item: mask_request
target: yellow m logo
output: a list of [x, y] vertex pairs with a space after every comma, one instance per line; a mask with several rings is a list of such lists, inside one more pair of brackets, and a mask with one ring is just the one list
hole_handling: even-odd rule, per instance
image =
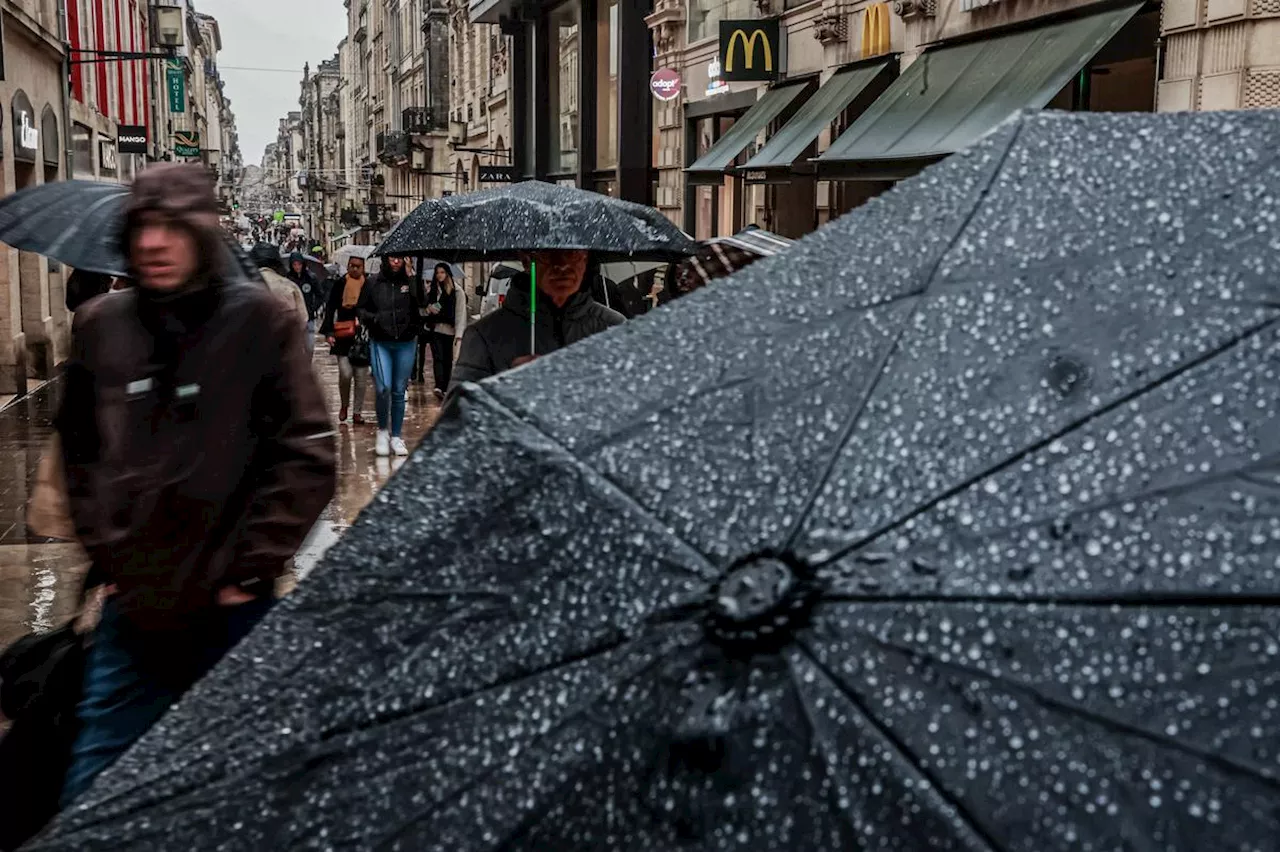
[[862, 58], [876, 56], [889, 52], [891, 48], [890, 15], [887, 3], [881, 2], [867, 7], [864, 13], [862, 29], [862, 47], [861, 52]]
[[734, 49], [741, 38], [742, 44], [742, 50], [745, 60], [745, 70], [752, 70], [754, 66], [754, 54], [757, 37], [762, 41], [764, 57], [764, 70], [771, 73], [773, 69], [773, 58], [772, 49], [768, 38], [763, 30], [756, 29], [748, 36], [744, 30], [735, 31], [730, 40], [725, 53], [724, 70], [727, 74], [733, 71], [734, 63]]

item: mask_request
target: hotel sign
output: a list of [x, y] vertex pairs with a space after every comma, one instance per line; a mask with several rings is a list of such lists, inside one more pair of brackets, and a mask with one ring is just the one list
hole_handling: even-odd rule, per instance
[[726, 21], [720, 22], [719, 41], [719, 60], [721, 64], [721, 79], [728, 81], [775, 81], [782, 75], [785, 49], [780, 18], [765, 19]]

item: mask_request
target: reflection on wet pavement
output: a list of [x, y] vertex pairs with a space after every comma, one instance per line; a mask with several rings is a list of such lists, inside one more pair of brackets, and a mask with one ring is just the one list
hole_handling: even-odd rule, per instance
[[[50, 383], [0, 410], [0, 649], [31, 629], [48, 629], [62, 624], [73, 613], [79, 582], [88, 565], [78, 545], [33, 536], [26, 528], [25, 514], [39, 459], [52, 433], [51, 423], [56, 401], [57, 383]], [[297, 574], [303, 578], [340, 536], [404, 460], [378, 458], [374, 451], [375, 434], [372, 384], [366, 398], [367, 425], [341, 424], [338, 428], [338, 480], [336, 494], [297, 555]], [[404, 439], [412, 447], [428, 429], [439, 409], [429, 384], [410, 386], [404, 429]], [[338, 372], [336, 363], [322, 343], [315, 354], [315, 367], [335, 420], [338, 407]], [[292, 577], [281, 582], [281, 591], [287, 591], [295, 583]]]

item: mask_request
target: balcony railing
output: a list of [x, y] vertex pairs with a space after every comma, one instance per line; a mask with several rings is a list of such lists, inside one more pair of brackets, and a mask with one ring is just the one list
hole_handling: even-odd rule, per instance
[[447, 129], [447, 116], [437, 117], [432, 109], [428, 107], [410, 107], [402, 111], [402, 127], [409, 134], [423, 134]]

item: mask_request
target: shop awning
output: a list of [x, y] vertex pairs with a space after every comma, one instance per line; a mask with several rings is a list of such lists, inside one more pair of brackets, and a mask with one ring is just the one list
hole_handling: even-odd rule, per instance
[[767, 141], [758, 153], [742, 166], [740, 170], [749, 181], [761, 181], [771, 179], [788, 179], [793, 167], [804, 155], [806, 150], [832, 122], [858, 98], [865, 98], [867, 104], [885, 89], [896, 72], [896, 62], [886, 61], [841, 70], [833, 75], [815, 94], [798, 109], [793, 117]]
[[1022, 108], [1044, 108], [1141, 8], [1136, 5], [987, 39], [930, 50], [914, 61], [871, 107], [818, 159], [819, 174], [835, 177], [897, 178], [912, 174], [923, 165], [965, 148]]
[[812, 82], [803, 81], [780, 86], [769, 90], [705, 153], [686, 169], [690, 183], [715, 184], [723, 182], [725, 170], [731, 167], [735, 159], [752, 144], [761, 131], [778, 118], [803, 95], [812, 91]]

